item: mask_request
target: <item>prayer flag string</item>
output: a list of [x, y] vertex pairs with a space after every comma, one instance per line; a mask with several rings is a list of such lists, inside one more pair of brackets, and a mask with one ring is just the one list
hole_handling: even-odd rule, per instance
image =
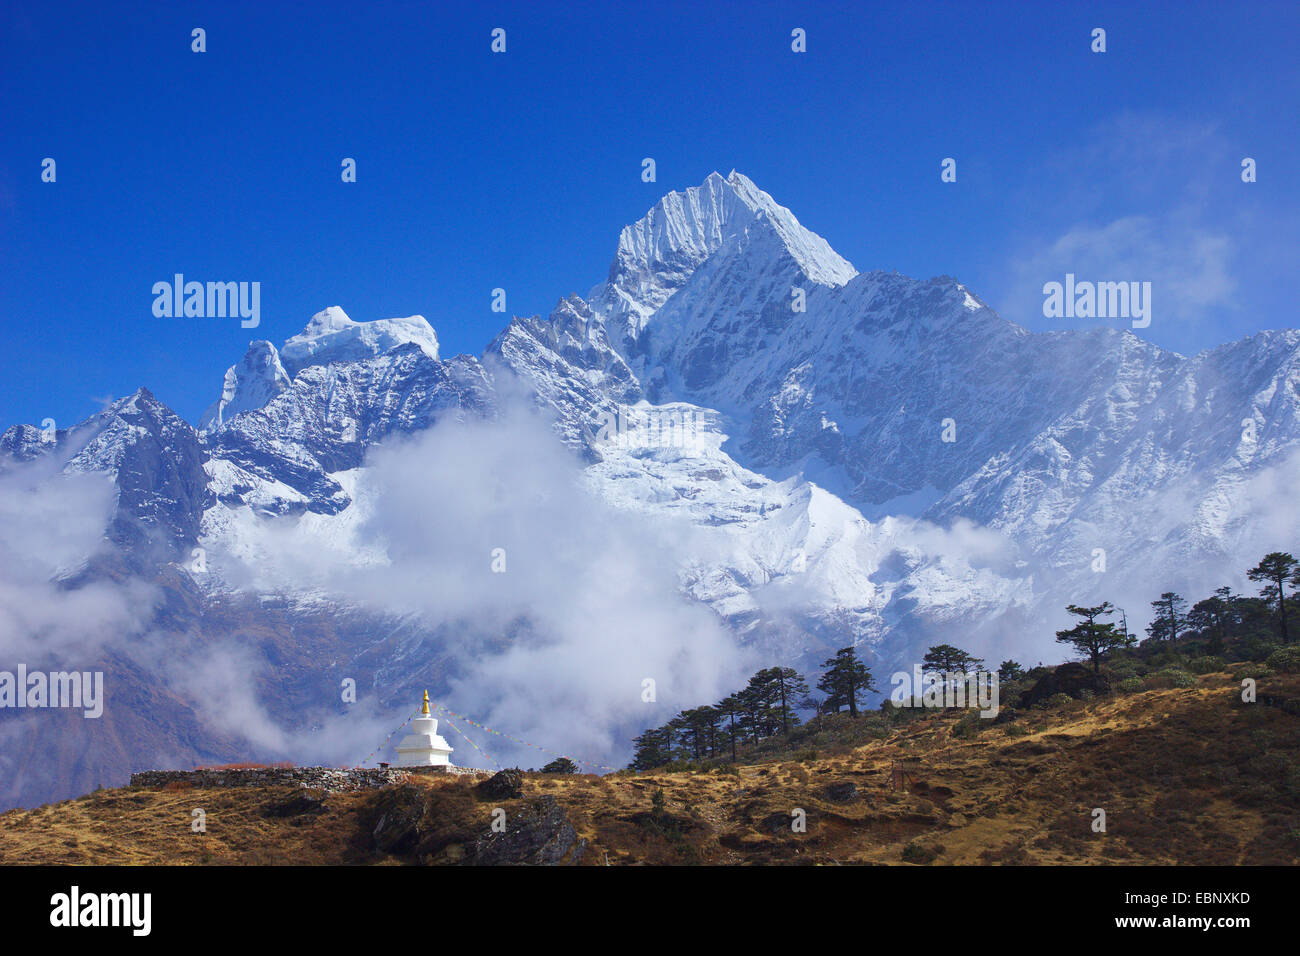
[[490, 734], [501, 737], [514, 743], [540, 751], [554, 757], [564, 757], [582, 765], [609, 771], [614, 771], [621, 769], [592, 761], [582, 760], [521, 739], [479, 723], [464, 715], [458, 714], [439, 704], [435, 704], [437, 709], [450, 717], [454, 717]]

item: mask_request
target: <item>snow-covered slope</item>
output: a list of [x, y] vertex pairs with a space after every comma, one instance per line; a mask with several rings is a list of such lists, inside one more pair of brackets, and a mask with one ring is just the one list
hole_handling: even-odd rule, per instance
[[[884, 272], [860, 273], [745, 176], [735, 172], [668, 195], [619, 236], [609, 274], [586, 300], [570, 295], [546, 318], [515, 318], [489, 346], [483, 359], [438, 360], [436, 338], [422, 318], [356, 323], [335, 307], [319, 313], [279, 352], [293, 384], [285, 386], [269, 344], [256, 343], [242, 366], [229, 372], [222, 421], [208, 437], [210, 484], [220, 503], [205, 527], [239, 527], [212, 516], [242, 506], [264, 514], [342, 513], [351, 499], [334, 475], [363, 467], [367, 450], [391, 435], [417, 432], [448, 412], [491, 418], [502, 395], [523, 389], [554, 416], [556, 432], [589, 462], [588, 482], [603, 498], [650, 521], [681, 511], [700, 532], [681, 555], [683, 588], [746, 632], [766, 621], [764, 608], [796, 606], [805, 621], [853, 620], [853, 639], [882, 642], [894, 631], [941, 621], [948, 607], [978, 608], [990, 622], [1008, 609], [1048, 611], [1066, 594], [1092, 593], [1104, 584], [1092, 570], [1097, 547], [1121, 568], [1159, 575], [1153, 552], [1181, 561], [1194, 548], [1218, 561], [1215, 542], [1241, 534], [1239, 495], [1252, 474], [1285, 461], [1300, 437], [1296, 394], [1297, 332], [1265, 333], [1188, 359], [1109, 328], [1033, 334], [1001, 318], [954, 278], [919, 280]], [[694, 440], [685, 447], [618, 431], [617, 422], [637, 417], [692, 422]], [[963, 562], [955, 526], [973, 526], [993, 559]], [[1173, 513], [1156, 505], [1175, 486], [1187, 507]], [[812, 525], [840, 528], [830, 544], [816, 540]], [[1145, 533], [1132, 525], [1136, 512], [1155, 524]], [[1242, 436], [1245, 418], [1258, 423], [1250, 442]], [[800, 600], [770, 601], [782, 588]]]
[[439, 357], [438, 341], [434, 331], [422, 315], [362, 322], [353, 321], [339, 306], [331, 306], [313, 316], [303, 331], [285, 342], [279, 354], [290, 376], [309, 366], [348, 362], [379, 355], [405, 343], [415, 343], [430, 359], [437, 361]]
[[[1009, 638], [1038, 634], [1049, 644], [1053, 616], [1067, 600], [1131, 599], [1130, 626], [1142, 626], [1133, 609], [1168, 587], [1196, 590], [1223, 582], [1227, 569], [1300, 536], [1300, 513], [1289, 503], [1300, 474], [1300, 331], [1263, 332], [1189, 358], [1168, 352], [1124, 331], [1100, 328], [1033, 334], [1003, 319], [953, 277], [919, 280], [883, 271], [860, 273], [747, 178], [736, 172], [666, 196], [618, 237], [609, 274], [587, 297], [569, 296], [547, 317], [515, 317], [479, 357], [441, 358], [435, 332], [422, 317], [357, 322], [330, 306], [280, 347], [254, 341], [195, 430], [143, 389], [52, 440], [33, 426], [14, 426], [0, 436], [0, 472], [51, 455], [63, 470], [107, 472], [119, 488], [112, 536], [138, 574], [164, 542], [173, 561], [202, 545], [212, 568], [168, 586], [167, 630], [218, 620], [224, 632], [270, 628], [277, 636], [257, 652], [304, 687], [350, 667], [392, 683], [442, 660], [444, 635], [408, 619], [377, 624], [376, 613], [319, 590], [294, 595], [292, 573], [223, 575], [223, 555], [242, 568], [271, 567], [291, 530], [296, 554], [369, 569], [389, 561], [382, 538], [368, 532], [375, 455], [443, 421], [495, 423], [522, 397], [551, 417], [555, 433], [583, 462], [582, 487], [668, 543], [680, 592], [770, 661], [820, 663], [820, 655], [857, 640], [880, 669], [907, 663], [936, 638], [994, 656]], [[491, 480], [528, 484], [528, 467]]]
[[[279, 349], [260, 341], [228, 373], [198, 436], [167, 426], [202, 471], [205, 488], [159, 493], [187, 515], [169, 526], [192, 534], [194, 500], [204, 500], [204, 543], [219, 549], [247, 523], [230, 515], [341, 515], [352, 502], [341, 476], [364, 468], [370, 448], [450, 417], [493, 419], [500, 403], [522, 390], [554, 416], [557, 434], [588, 461], [588, 480], [599, 495], [648, 521], [681, 510], [708, 545], [680, 556], [684, 589], [745, 630], [762, 621], [764, 601], [797, 552], [803, 616], [830, 620], [848, 609], [856, 615], [855, 639], [877, 640], [956, 602], [988, 608], [1058, 601], [1064, 591], [1095, 589], [1094, 551], [1152, 575], [1166, 562], [1243, 543], [1246, 495], [1255, 476], [1289, 462], [1296, 449], [1299, 332], [1264, 333], [1188, 359], [1106, 328], [1032, 334], [1001, 318], [953, 278], [922, 280], [881, 272], [860, 273], [748, 178], [734, 172], [667, 196], [619, 235], [608, 277], [585, 299], [570, 295], [546, 318], [514, 318], [479, 359], [441, 359], [434, 330], [420, 316], [357, 323], [336, 306], [321, 311]], [[936, 533], [965, 522], [1004, 543], [1013, 558], [968, 574]], [[612, 424], [634, 415], [692, 421], [698, 440], [689, 446], [633, 445]], [[86, 423], [87, 451], [74, 460], [113, 465], [106, 447], [126, 447], [121, 430], [139, 431], [123, 409]], [[40, 452], [35, 429], [11, 429], [0, 442], [17, 460]], [[813, 514], [839, 531], [830, 545], [812, 533]], [[1175, 487], [1185, 508], [1159, 507]], [[133, 484], [131, 501], [149, 496]]]
[[217, 430], [241, 412], [263, 407], [277, 395], [290, 387], [291, 379], [280, 360], [279, 354], [272, 343], [264, 340], [250, 342], [249, 349], [240, 364], [230, 367], [225, 374], [221, 396], [205, 413], [198, 424], [201, 431]]
[[715, 171], [701, 186], [667, 194], [645, 217], [622, 231], [608, 279], [589, 295], [593, 308], [609, 322], [615, 342], [636, 341], [654, 313], [690, 280], [695, 271], [723, 247], [752, 234], [764, 234], [815, 283], [840, 286], [857, 274], [852, 265], [835, 253], [825, 240], [802, 227], [792, 213], [735, 170], [725, 179]]

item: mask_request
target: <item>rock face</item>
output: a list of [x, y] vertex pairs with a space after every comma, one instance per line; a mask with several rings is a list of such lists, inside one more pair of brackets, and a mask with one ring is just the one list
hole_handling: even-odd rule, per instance
[[1098, 694], [1109, 693], [1109, 680], [1105, 675], [1093, 673], [1091, 667], [1079, 663], [1071, 662], [1062, 665], [1040, 678], [1031, 688], [1022, 695], [1018, 706], [1023, 709], [1034, 705], [1059, 693], [1064, 693], [1079, 700], [1085, 690]]
[[479, 838], [474, 845], [470, 862], [475, 865], [571, 865], [579, 862], [586, 850], [586, 841], [580, 838], [553, 796], [546, 795], [526, 805], [523, 811], [507, 816], [507, 831], [499, 833], [488, 832]]
[[513, 799], [522, 795], [523, 774], [521, 770], [517, 768], [501, 770], [488, 779], [479, 783], [476, 788], [482, 795], [490, 799]]
[[213, 490], [226, 510], [247, 507], [264, 514], [339, 513], [351, 503], [335, 475], [362, 466], [367, 450], [389, 437], [417, 432], [436, 423], [445, 415], [491, 416], [492, 385], [478, 361], [463, 356], [441, 363], [417, 343], [403, 343], [380, 355], [343, 363], [310, 366], [298, 372], [291, 386], [260, 408], [248, 410], [208, 436], [213, 462], [209, 469]]
[[[117, 502], [107, 535], [122, 554], [143, 560], [147, 554], [171, 554], [198, 541], [203, 512], [215, 502], [205, 467], [210, 455], [197, 431], [142, 387], [133, 395], [110, 404], [104, 410], [71, 429], [57, 431], [53, 441], [42, 441], [39, 432], [29, 426], [9, 429], [0, 440], [0, 474], [17, 463], [49, 456], [65, 474], [100, 474], [112, 479], [117, 491]], [[140, 560], [130, 562], [139, 569]]]
[[429, 794], [424, 788], [411, 784], [401, 784], [381, 793], [373, 809], [373, 825], [370, 833], [374, 848], [382, 852], [397, 855], [413, 855], [420, 844], [423, 833], [423, 825], [430, 808]]

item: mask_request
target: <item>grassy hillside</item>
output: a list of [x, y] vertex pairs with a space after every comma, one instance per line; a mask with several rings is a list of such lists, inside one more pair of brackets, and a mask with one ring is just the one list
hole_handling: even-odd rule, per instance
[[[470, 778], [421, 778], [377, 791], [319, 794], [290, 788], [101, 790], [79, 799], [0, 815], [0, 860], [7, 863], [367, 864], [555, 861], [588, 865], [647, 863], [780, 863], [1043, 864], [1078, 863], [1286, 864], [1300, 862], [1300, 717], [1264, 703], [1241, 704], [1238, 679], [1223, 672], [1199, 675], [1192, 686], [1145, 690], [1083, 701], [1056, 698], [997, 724], [957, 712], [922, 712], [895, 726], [835, 714], [761, 753], [742, 754], [741, 764], [604, 776], [524, 774], [521, 795], [504, 799], [485, 795]], [[1261, 693], [1300, 700], [1300, 674], [1275, 674], [1260, 680]], [[906, 760], [906, 787], [893, 790], [891, 767]], [[207, 833], [191, 833], [191, 810], [206, 811]], [[492, 834], [493, 810], [504, 809], [509, 833]], [[1094, 807], [1106, 810], [1106, 833], [1092, 832]], [[806, 813], [806, 833], [792, 832], [792, 810]]]

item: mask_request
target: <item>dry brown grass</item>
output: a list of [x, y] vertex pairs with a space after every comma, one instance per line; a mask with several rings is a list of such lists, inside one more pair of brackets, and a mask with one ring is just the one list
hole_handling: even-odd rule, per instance
[[[738, 772], [664, 772], [610, 777], [526, 775], [524, 798], [512, 801], [480, 800], [467, 778], [417, 778], [416, 783], [433, 791], [437, 849], [427, 862], [458, 863], [474, 839], [486, 832], [495, 806], [514, 814], [526, 800], [546, 793], [558, 800], [588, 847], [583, 863], [833, 863], [1008, 864], [1111, 863], [1228, 864], [1297, 863], [1300, 855], [1300, 718], [1258, 705], [1233, 703], [1234, 684], [1227, 675], [1206, 675], [1196, 689], [1152, 690], [1027, 716], [1027, 735], [1009, 738], [1002, 727], [982, 727], [970, 737], [953, 737], [954, 714], [932, 714], [847, 753], [738, 767]], [[161, 790], [102, 790], [77, 800], [0, 815], [0, 861], [11, 863], [345, 864], [409, 862], [377, 854], [370, 848], [369, 829], [377, 793], [329, 794], [320, 813], [277, 815], [277, 809], [302, 792], [286, 787], [204, 790], [170, 786]], [[912, 780], [905, 792], [890, 790], [891, 762], [906, 756]], [[858, 798], [841, 804], [828, 798], [828, 784], [856, 784]], [[1271, 691], [1300, 697], [1300, 677], [1274, 680]], [[806, 813], [807, 833], [793, 833], [789, 822], [796, 807]], [[191, 833], [192, 809], [207, 813], [207, 833]], [[1092, 810], [1106, 809], [1107, 833], [1092, 832]], [[651, 811], [655, 791], [665, 794], [662, 814]]]

